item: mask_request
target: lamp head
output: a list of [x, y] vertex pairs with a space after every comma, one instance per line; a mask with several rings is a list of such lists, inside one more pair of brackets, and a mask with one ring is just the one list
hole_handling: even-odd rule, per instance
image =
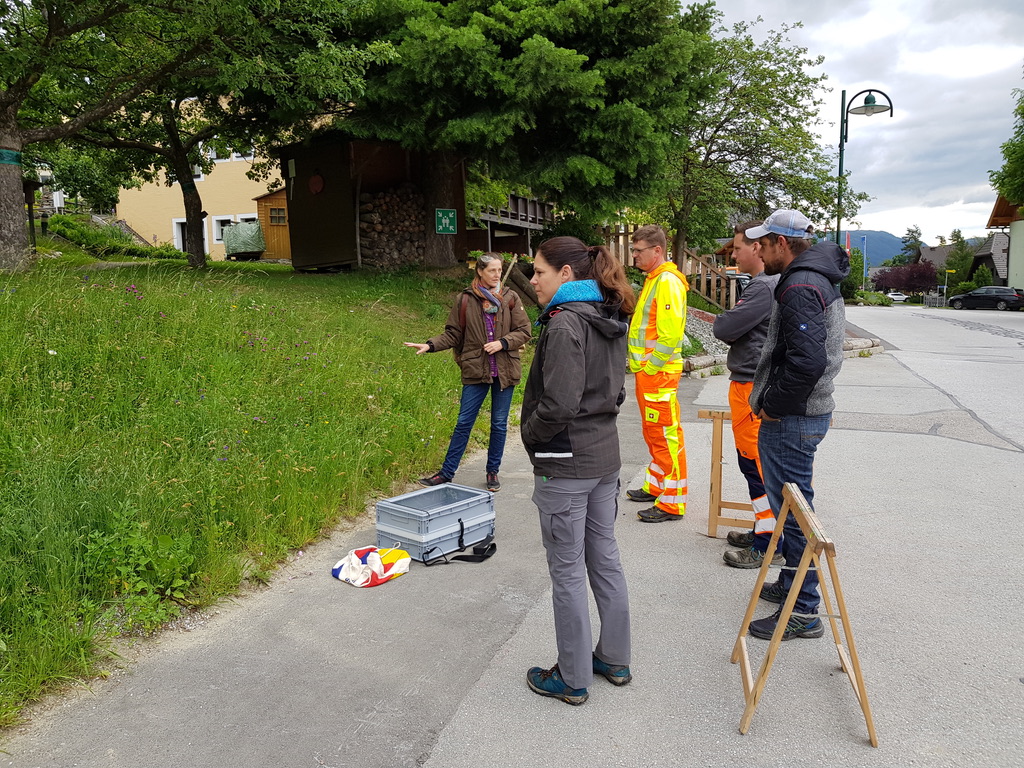
[[864, 115], [870, 116], [877, 113], [888, 112], [892, 109], [891, 104], [878, 104], [876, 99], [873, 93], [869, 92], [865, 97], [862, 105], [855, 107], [851, 107], [848, 111], [853, 114]]

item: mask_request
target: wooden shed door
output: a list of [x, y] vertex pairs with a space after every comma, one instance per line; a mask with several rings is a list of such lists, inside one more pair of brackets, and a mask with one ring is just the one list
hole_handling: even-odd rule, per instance
[[264, 255], [264, 259], [291, 259], [288, 220], [285, 198], [282, 196], [259, 201], [261, 209], [260, 214], [266, 246]]

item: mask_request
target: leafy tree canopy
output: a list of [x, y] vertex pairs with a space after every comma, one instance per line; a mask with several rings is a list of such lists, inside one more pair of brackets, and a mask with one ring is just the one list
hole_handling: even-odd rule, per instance
[[918, 262], [921, 257], [922, 235], [920, 227], [914, 225], [909, 227], [904, 235], [901, 239], [902, 245], [901, 253], [892, 259], [893, 263], [898, 265], [900, 264], [904, 265]]
[[[961, 230], [957, 229], [951, 233], [949, 240], [953, 247], [947, 256], [945, 267], [938, 272], [938, 282], [944, 285], [949, 286], [968, 280], [973, 266], [975, 248], [962, 235]], [[945, 270], [954, 270], [954, 273], [946, 273]]]
[[120, 189], [140, 186], [131, 167], [125, 162], [126, 158], [119, 153], [95, 148], [73, 148], [62, 142], [52, 142], [33, 146], [32, 151], [26, 153], [26, 158], [41, 171], [43, 167], [50, 168], [52, 188], [62, 190], [72, 197], [82, 198], [94, 209], [109, 210], [115, 207], [119, 199]]
[[[236, 125], [256, 126], [268, 113], [293, 113], [308, 106], [310, 95], [347, 99], [358, 91], [360, 73], [369, 61], [381, 61], [389, 55], [387, 46], [377, 43], [359, 49], [335, 36], [359, 10], [364, 0], [161, 0], [105, 2], [100, 0], [33, 0], [29, 2], [0, 2], [0, 147], [19, 155], [34, 144], [79, 136], [86, 128], [105, 122], [97, 132], [135, 141], [137, 153], [153, 152], [153, 131], [166, 126], [167, 102], [181, 104], [193, 99], [204, 108], [214, 104], [230, 113], [246, 93], [259, 93], [266, 103], [263, 110], [235, 108]], [[0, 164], [0, 263], [15, 267], [23, 258], [27, 241], [20, 203], [21, 169], [13, 164]], [[130, 161], [152, 174], [156, 168], [140, 154]], [[179, 148], [178, 154], [190, 154], [194, 165], [202, 162], [198, 148]], [[169, 135], [162, 148], [170, 151], [174, 140]]]
[[888, 291], [893, 290], [909, 293], [921, 293], [933, 290], [936, 286], [936, 278], [937, 272], [934, 264], [926, 258], [915, 263], [893, 266], [880, 271], [873, 279], [876, 290]]
[[993, 285], [994, 283], [993, 276], [991, 270], [988, 266], [983, 264], [975, 270], [972, 281], [979, 287]]
[[850, 267], [849, 275], [840, 283], [840, 292], [844, 299], [852, 299], [855, 295], [857, 290], [861, 289], [864, 282], [864, 258], [862, 250], [858, 247], [854, 247], [849, 251]]
[[1015, 110], [1015, 119], [1013, 136], [1001, 146], [1004, 162], [1002, 168], [996, 171], [990, 171], [990, 179], [992, 184], [1000, 194], [1013, 204], [1024, 206], [1024, 89], [1014, 89], [1018, 100]]
[[959, 283], [954, 286], [950, 286], [949, 291], [949, 295], [952, 296], [969, 293], [979, 287], [974, 281], [965, 281]]
[[16, 161], [0, 164], [0, 267], [15, 268], [24, 264], [27, 257], [27, 238], [21, 199], [22, 152], [40, 142], [63, 140], [80, 132], [85, 126], [112, 115], [170, 73], [187, 71], [200, 56], [206, 55], [216, 46], [223, 31], [238, 24], [244, 28], [249, 4], [238, 0], [179, 2], [168, 0], [105, 2], [98, 0], [0, 2], [0, 146]]
[[688, 17], [708, 17], [708, 6], [696, 6], [681, 16], [675, 0], [388, 0], [381, 0], [374, 23], [384, 39], [393, 42], [400, 56], [395, 65], [375, 71], [353, 114], [341, 127], [359, 137], [394, 141], [413, 149], [450, 152], [486, 163], [491, 177], [512, 179], [578, 213], [610, 212], [642, 197], [663, 171], [666, 152], [674, 127], [686, 118], [695, 95], [690, 66], [705, 41], [686, 24]]
[[[799, 24], [764, 33], [757, 42], [753, 35], [761, 19], [716, 29], [710, 51], [696, 62], [702, 68], [690, 76], [712, 86], [701, 91], [698, 104], [679, 125], [672, 144], [670, 171], [656, 209], [676, 232], [675, 247], [691, 244], [711, 249], [714, 237], [729, 236], [729, 219], [762, 218], [779, 207], [796, 207], [822, 225], [834, 217], [838, 190], [834, 156], [819, 145], [815, 130], [824, 123], [819, 116], [826, 76], [818, 70], [824, 59], [789, 41], [789, 32]], [[852, 219], [867, 195], [853, 191], [845, 182], [843, 219]]]

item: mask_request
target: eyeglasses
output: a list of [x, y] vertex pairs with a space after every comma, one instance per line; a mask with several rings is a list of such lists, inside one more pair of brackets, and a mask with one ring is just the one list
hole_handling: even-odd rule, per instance
[[641, 248], [637, 248], [630, 245], [629, 250], [630, 254], [635, 254], [652, 248], [656, 246], [648, 246]]

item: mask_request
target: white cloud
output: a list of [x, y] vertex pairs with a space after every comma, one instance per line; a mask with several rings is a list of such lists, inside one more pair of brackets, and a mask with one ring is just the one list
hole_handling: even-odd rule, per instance
[[762, 29], [776, 29], [801, 20], [804, 28], [791, 31], [792, 42], [826, 58], [821, 68], [832, 91], [825, 95], [820, 115], [830, 124], [822, 128], [822, 143], [837, 148], [842, 90], [850, 97], [862, 89], [878, 88], [892, 99], [893, 116], [851, 117], [845, 159], [853, 188], [873, 196], [858, 217], [864, 229], [883, 229], [900, 237], [910, 226], [919, 225], [928, 243], [958, 227], [967, 235], [983, 235], [996, 195], [987, 182], [989, 171], [1002, 166], [1001, 146], [1013, 133], [1014, 88], [1022, 88], [1024, 5], [1020, 0], [979, 0], [968, 5], [959, 0], [821, 0], [812, 4], [802, 0], [779, 0], [769, 6], [750, 0], [716, 0], [726, 25], [763, 16]]
[[957, 80], [972, 79], [999, 73], [1014, 66], [1019, 66], [1024, 59], [1024, 46], [996, 46], [978, 44], [969, 46], [947, 46], [924, 51], [905, 51], [900, 54], [899, 69], [905, 73]]
[[897, 236], [902, 236], [910, 226], [918, 226], [922, 233], [922, 240], [931, 245], [938, 245], [940, 235], [948, 238], [953, 229], [960, 229], [964, 237], [984, 237], [989, 233], [984, 227], [991, 213], [993, 200], [969, 203], [961, 200], [941, 206], [929, 207], [918, 206], [899, 208], [891, 208], [872, 213], [864, 212], [857, 217], [861, 229], [887, 231]]

